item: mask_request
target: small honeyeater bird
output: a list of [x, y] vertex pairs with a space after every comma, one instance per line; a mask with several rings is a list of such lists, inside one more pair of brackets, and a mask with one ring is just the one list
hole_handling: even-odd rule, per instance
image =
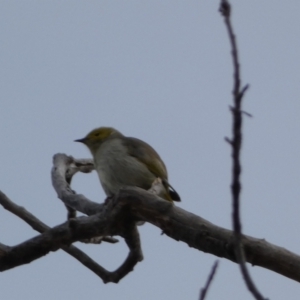
[[101, 127], [91, 131], [83, 138], [74, 141], [84, 143], [89, 149], [94, 159], [95, 168], [98, 174], [102, 186], [105, 192], [108, 197], [112, 196], [118, 192], [120, 188], [127, 186], [134, 186], [149, 190], [154, 180], [159, 177], [162, 181], [165, 191], [159, 196], [166, 200], [171, 201], [181, 201], [179, 195], [169, 183], [166, 166], [156, 151], [151, 146], [139, 139], [125, 136], [116, 129], [109, 127]]

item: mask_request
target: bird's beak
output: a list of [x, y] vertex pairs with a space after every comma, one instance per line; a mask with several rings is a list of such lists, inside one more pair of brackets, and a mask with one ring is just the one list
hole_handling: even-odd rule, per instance
[[74, 140], [74, 142], [80, 142], [84, 144], [86, 144], [87, 139], [85, 138], [80, 139]]

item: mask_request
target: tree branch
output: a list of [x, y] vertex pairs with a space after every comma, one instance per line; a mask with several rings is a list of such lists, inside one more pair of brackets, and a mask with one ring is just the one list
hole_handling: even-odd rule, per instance
[[204, 300], [207, 294], [208, 290], [215, 275], [217, 270], [219, 261], [217, 260], [216, 260], [211, 269], [211, 271], [207, 279], [207, 281], [205, 287], [201, 289], [200, 296], [199, 300]]
[[78, 194], [70, 188], [69, 184], [73, 175], [80, 171], [81, 172], [88, 173], [94, 169], [93, 161], [85, 159], [76, 160], [72, 156], [68, 156], [63, 154], [57, 154], [53, 156], [53, 167], [51, 173], [52, 180], [52, 184], [59, 198], [64, 200], [65, 205], [83, 213], [87, 215], [92, 215], [102, 211], [104, 205], [92, 201], [86, 198], [84, 195]]
[[[74, 209], [80, 209], [83, 213], [88, 213], [92, 216], [75, 218], [53, 228], [48, 227], [24, 209], [11, 202], [4, 194], [0, 192], [0, 204], [24, 220], [35, 229], [43, 233], [18, 245], [10, 247], [0, 243], [0, 271], [4, 271], [30, 262], [47, 254], [51, 251], [56, 251], [61, 248], [73, 256], [99, 276], [106, 282], [117, 282], [131, 271], [137, 262], [143, 259], [139, 236], [135, 225], [137, 221], [142, 220], [150, 223], [162, 229], [165, 234], [178, 241], [182, 241], [199, 250], [205, 252], [237, 262], [235, 251], [235, 243], [234, 232], [217, 226], [156, 196], [155, 192], [159, 194], [162, 187], [160, 180], [156, 180], [149, 192], [136, 187], [128, 187], [120, 190], [118, 194], [104, 204], [99, 204], [87, 199], [82, 195], [78, 195], [71, 189], [66, 180], [66, 174], [73, 163], [74, 159], [63, 154], [54, 155], [52, 174], [53, 184], [59, 196], [65, 204]], [[242, 235], [241, 243], [245, 253], [246, 261], [254, 265], [263, 267], [300, 282], [300, 257], [283, 248], [268, 243], [264, 240]], [[115, 236], [117, 235], [124, 237], [130, 252], [124, 263], [115, 272], [108, 272], [79, 250], [69, 245], [74, 242], [101, 236]]]
[[231, 110], [233, 117], [233, 137], [230, 143], [232, 150], [232, 183], [231, 185], [233, 210], [232, 215], [232, 219], [235, 236], [235, 249], [236, 255], [245, 283], [249, 290], [257, 300], [265, 300], [255, 285], [249, 273], [245, 263], [245, 254], [242, 245], [242, 227], [240, 219], [240, 198], [241, 184], [240, 179], [242, 170], [240, 160], [240, 156], [242, 141], [242, 112], [241, 108], [243, 96], [248, 88], [248, 85], [241, 89], [240, 66], [236, 40], [231, 23], [230, 14], [231, 16], [231, 6], [227, 0], [221, 0], [220, 11], [224, 18], [225, 23], [230, 41], [234, 73], [233, 99], [234, 105]]
[[[102, 212], [94, 216], [76, 218], [49, 230], [38, 236], [6, 250], [1, 247], [0, 256], [0, 272], [32, 261], [38, 258], [81, 239], [104, 235], [113, 235], [120, 234], [125, 235], [122, 229], [125, 223], [134, 219], [144, 220], [162, 229], [166, 235], [178, 241], [184, 242], [190, 246], [204, 252], [236, 262], [234, 235], [232, 231], [217, 226], [160, 198], [144, 190], [134, 187], [128, 187], [121, 190], [115, 198], [107, 204]], [[243, 235], [241, 241], [246, 255], [246, 261], [254, 265], [263, 267], [300, 282], [300, 257], [293, 253], [283, 248], [271, 244], [262, 239], [258, 239]], [[132, 253], [139, 253], [138, 249], [133, 249]], [[137, 255], [140, 259], [142, 255]]]
[[[131, 270], [133, 270], [134, 262], [134, 255], [130, 254], [126, 264], [121, 270], [120, 268], [114, 272], [110, 272], [106, 270], [102, 267], [96, 262], [83, 252], [74, 246], [65, 247], [61, 247], [64, 251], [72, 256], [85, 266], [88, 268], [101, 278], [102, 278], [104, 283], [111, 282], [117, 282], [127, 274], [124, 271], [124, 267], [126, 270], [130, 269], [130, 265], [132, 265]], [[0, 191], [0, 204], [6, 209], [22, 219], [28, 224], [35, 230], [42, 233], [50, 229], [47, 225], [42, 222], [24, 208], [16, 204], [9, 199], [5, 194]], [[12, 248], [6, 245], [0, 244], [0, 257], [6, 255]], [[111, 243], [115, 243], [119, 241], [111, 237], [107, 238], [102, 238], [102, 240]], [[26, 260], [23, 261], [26, 263]]]

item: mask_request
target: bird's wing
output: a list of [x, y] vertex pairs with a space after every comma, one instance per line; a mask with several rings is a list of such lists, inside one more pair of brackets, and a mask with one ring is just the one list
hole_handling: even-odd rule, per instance
[[128, 150], [129, 155], [134, 157], [146, 166], [150, 172], [154, 174], [156, 177], [160, 177], [163, 180], [167, 180], [168, 176], [166, 167], [165, 165], [158, 154], [151, 146], [139, 139], [130, 137], [126, 137], [123, 141], [124, 141], [125, 145]]
[[130, 137], [126, 137], [123, 141], [125, 145], [128, 150], [128, 154], [134, 157], [146, 166], [151, 173], [156, 177], [161, 178], [164, 185], [169, 192], [171, 198], [175, 201], [181, 201], [179, 194], [176, 191], [168, 182], [168, 176], [166, 167], [164, 163], [156, 151], [148, 144], [139, 139]]

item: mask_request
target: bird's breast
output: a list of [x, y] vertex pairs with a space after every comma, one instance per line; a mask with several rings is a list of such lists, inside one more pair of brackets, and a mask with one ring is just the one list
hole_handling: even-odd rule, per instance
[[126, 148], [122, 144], [122, 140], [115, 139], [103, 144], [99, 149], [95, 156], [95, 166], [101, 183], [107, 195], [111, 196], [116, 193], [121, 188], [125, 186], [137, 186], [145, 189], [149, 189], [155, 177], [148, 169], [147, 167], [133, 156], [128, 155]]

